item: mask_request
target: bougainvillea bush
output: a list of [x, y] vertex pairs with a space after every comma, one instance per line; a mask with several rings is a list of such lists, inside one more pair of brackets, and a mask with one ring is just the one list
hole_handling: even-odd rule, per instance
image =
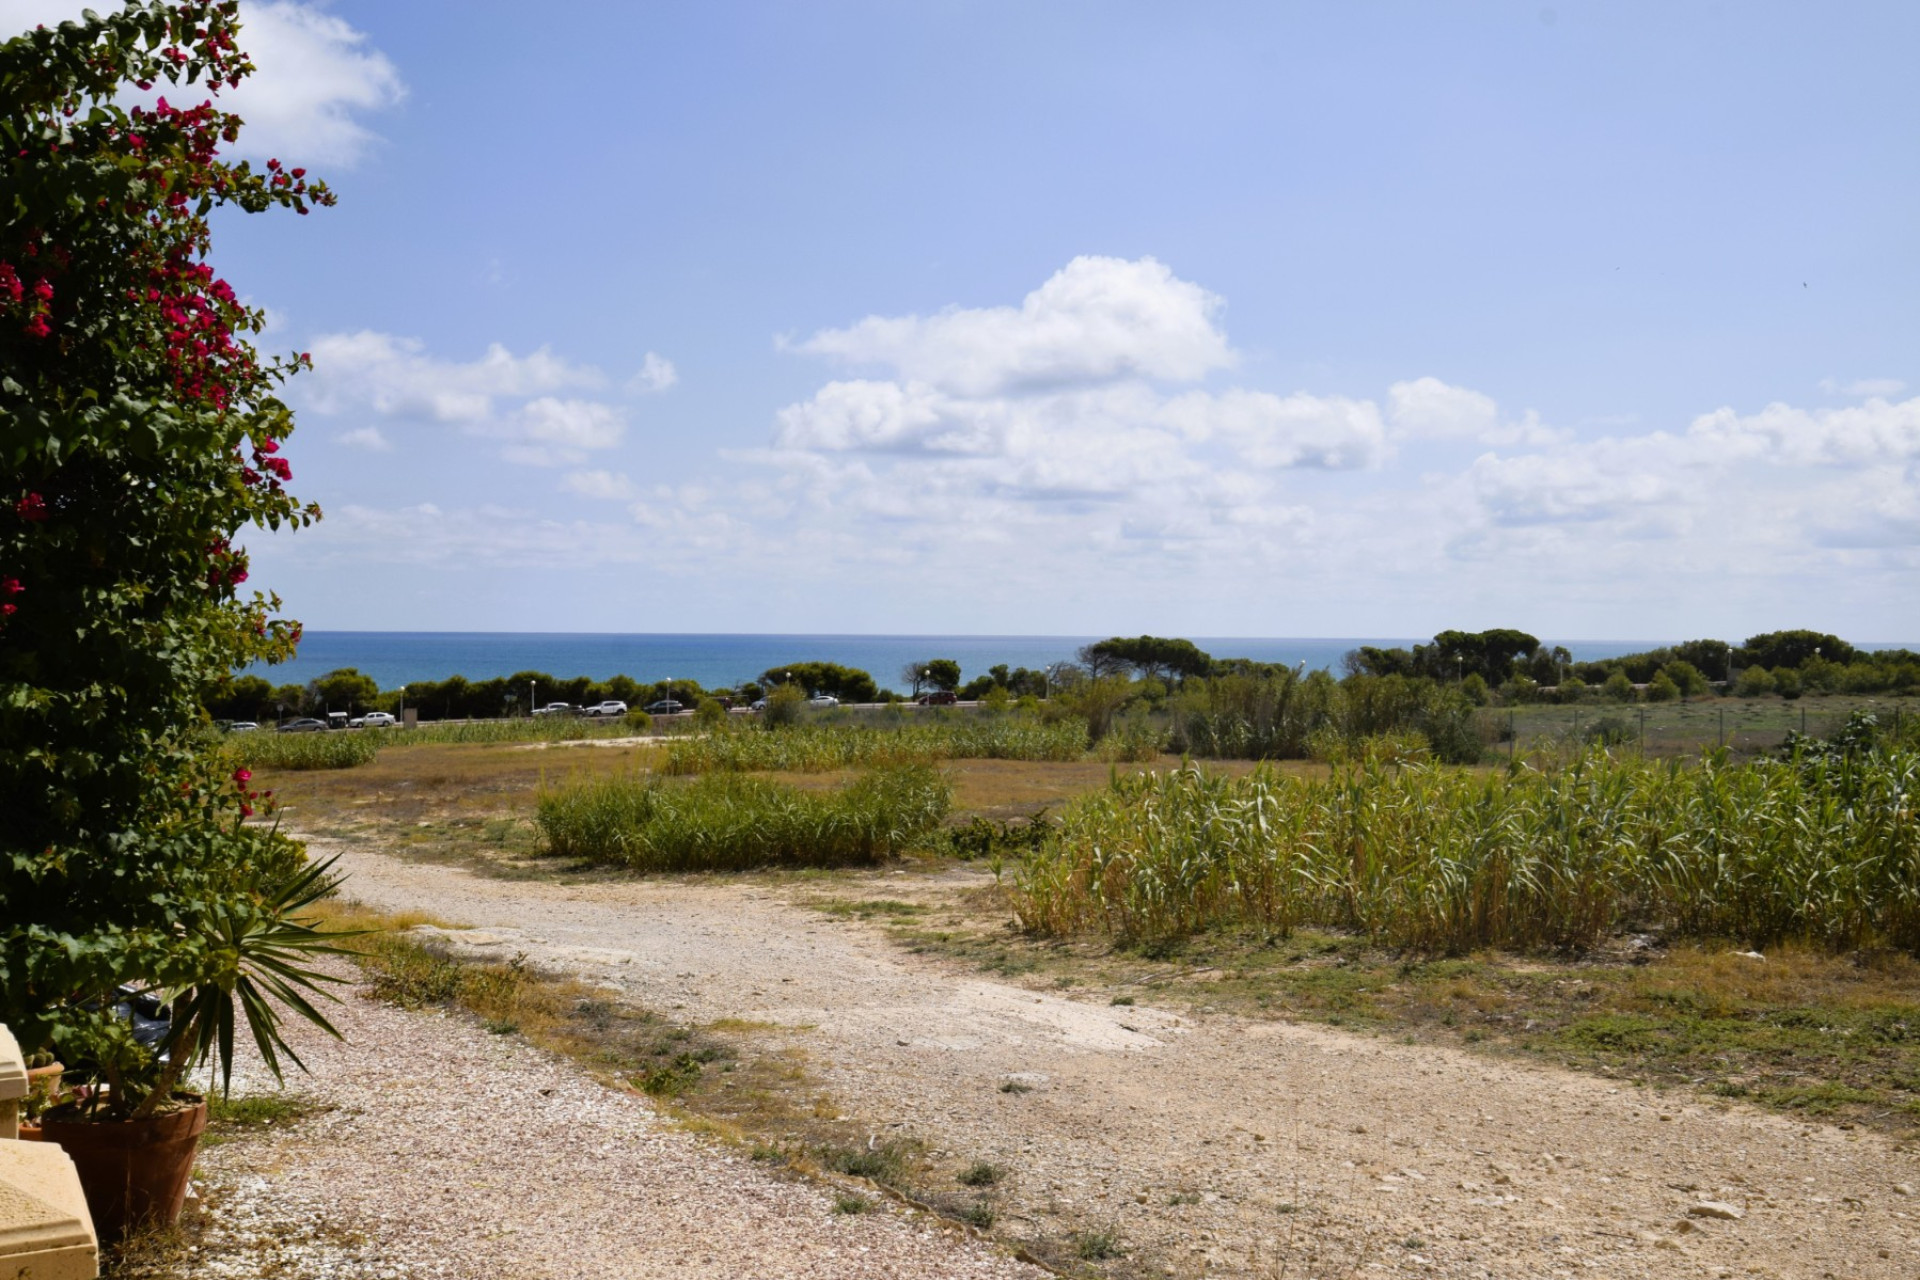
[[236, 1002], [269, 1053], [278, 1043], [269, 997], [307, 1011], [299, 953], [324, 944], [291, 915], [324, 881], [294, 844], [248, 818], [260, 803], [244, 770], [225, 772], [201, 749], [201, 695], [240, 664], [290, 653], [298, 627], [275, 617], [279, 601], [246, 587], [248, 562], [233, 540], [243, 528], [303, 526], [320, 514], [292, 497], [282, 444], [294, 424], [276, 388], [306, 357], [263, 358], [249, 341], [264, 325], [207, 262], [215, 210], [307, 212], [333, 196], [298, 168], [223, 159], [241, 124], [217, 99], [253, 70], [239, 46], [237, 4], [133, 2], [114, 14], [32, 31], [0, 44], [0, 640], [0, 1015], [31, 1050], [50, 1046], [117, 1083], [115, 1109], [154, 1105], [173, 1081], [112, 1014], [113, 992], [126, 983], [175, 997], [176, 1063], [231, 1043]]

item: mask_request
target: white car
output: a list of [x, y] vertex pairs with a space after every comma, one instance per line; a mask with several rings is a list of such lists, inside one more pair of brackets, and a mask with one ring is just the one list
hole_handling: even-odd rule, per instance
[[590, 717], [624, 717], [628, 712], [628, 707], [625, 702], [617, 700], [607, 700], [595, 705], [583, 708], [581, 714]]
[[808, 706], [818, 708], [827, 708], [839, 706], [839, 699], [834, 696], [822, 693], [809, 698], [807, 702]]
[[258, 722], [246, 721], [235, 721], [227, 726], [227, 732], [236, 733], [258, 731]]
[[535, 709], [532, 714], [536, 717], [567, 716], [574, 714], [574, 708], [569, 704], [562, 702], [554, 702], [540, 708]]
[[364, 727], [391, 727], [397, 725], [398, 721], [394, 714], [383, 712], [370, 712], [365, 715], [362, 722]]

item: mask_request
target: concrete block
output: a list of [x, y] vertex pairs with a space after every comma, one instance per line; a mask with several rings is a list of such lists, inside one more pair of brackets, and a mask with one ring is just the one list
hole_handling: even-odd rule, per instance
[[0, 1139], [17, 1139], [20, 1109], [29, 1087], [24, 1058], [12, 1033], [4, 1024], [0, 1024]]
[[74, 1166], [63, 1150], [51, 1144], [0, 1140], [0, 1280], [94, 1280], [98, 1275], [98, 1250], [96, 1234]]

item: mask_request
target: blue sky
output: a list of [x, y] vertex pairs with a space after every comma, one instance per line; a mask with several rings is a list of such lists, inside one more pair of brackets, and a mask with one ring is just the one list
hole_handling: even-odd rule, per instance
[[[328, 511], [314, 530], [252, 541], [256, 572], [311, 628], [1354, 635], [1508, 625], [1555, 637], [1729, 636], [1806, 625], [1864, 640], [1920, 640], [1920, 89], [1906, 60], [1920, 33], [1914, 5], [1598, 4], [267, 4], [243, 2], [261, 75], [234, 106], [251, 122], [241, 145], [326, 174], [342, 199], [312, 218], [234, 218], [220, 226], [216, 265], [275, 320], [272, 344], [313, 351], [318, 369], [296, 383], [295, 487]], [[61, 12], [52, 0], [0, 0], [15, 26]]]

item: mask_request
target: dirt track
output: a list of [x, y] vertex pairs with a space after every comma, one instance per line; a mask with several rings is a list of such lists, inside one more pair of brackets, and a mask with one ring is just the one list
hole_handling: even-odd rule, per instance
[[[1126, 1247], [1179, 1273], [1326, 1276], [1386, 1268], [1439, 1276], [1860, 1276], [1920, 1280], [1920, 1156], [1883, 1138], [1460, 1052], [1292, 1025], [1086, 1002], [1002, 982], [900, 950], [873, 929], [789, 904], [785, 890], [720, 881], [564, 884], [501, 880], [315, 841], [315, 851], [342, 852], [352, 895], [381, 908], [422, 910], [477, 928], [456, 934], [467, 951], [504, 958], [518, 951], [693, 1022], [735, 1018], [803, 1026], [812, 1061], [839, 1104], [883, 1130], [912, 1133], [937, 1150], [1005, 1165], [1014, 1177], [1000, 1224], [1015, 1236], [1113, 1227]], [[906, 881], [879, 874], [855, 893], [898, 896]], [[1003, 1092], [1012, 1077], [1031, 1091]]]

